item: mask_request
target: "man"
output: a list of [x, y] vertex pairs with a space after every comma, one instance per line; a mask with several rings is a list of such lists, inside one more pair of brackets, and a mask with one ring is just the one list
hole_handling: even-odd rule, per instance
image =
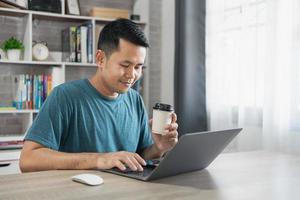
[[58, 169], [108, 169], [116, 167], [123, 171], [128, 167], [132, 170], [143, 170], [142, 166], [146, 164], [145, 160], [158, 158], [171, 149], [178, 141], [176, 114], [172, 115], [172, 123], [166, 127], [166, 135], [150, 134], [147, 115], [142, 99], [136, 91], [130, 88], [141, 76], [146, 54], [146, 49], [149, 45], [143, 32], [138, 25], [128, 19], [119, 19], [105, 25], [99, 37], [98, 49], [96, 55], [97, 72], [90, 79], [78, 80], [63, 84], [55, 88], [47, 99], [31, 127], [27, 133], [20, 159], [20, 168], [23, 172]]

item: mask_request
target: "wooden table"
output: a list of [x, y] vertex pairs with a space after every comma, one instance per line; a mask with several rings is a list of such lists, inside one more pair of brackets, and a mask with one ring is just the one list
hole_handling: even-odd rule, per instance
[[[263, 199], [268, 200], [300, 200], [300, 156], [290, 155], [278, 153], [264, 152], [248, 152], [246, 153], [229, 153], [220, 155], [206, 170], [198, 171], [171, 177], [149, 182], [144, 182], [98, 171], [80, 171], [72, 170], [50, 171], [0, 176], [0, 199], [71, 199], [142, 199], [199, 199], [253, 200]], [[100, 175], [104, 180], [104, 184], [99, 186], [88, 186], [71, 181], [71, 176], [86, 172]]]

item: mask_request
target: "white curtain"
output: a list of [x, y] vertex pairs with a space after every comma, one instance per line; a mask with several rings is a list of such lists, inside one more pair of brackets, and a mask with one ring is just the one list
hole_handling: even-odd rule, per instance
[[207, 103], [209, 126], [212, 130], [237, 127], [243, 127], [243, 131], [229, 147], [228, 150], [238, 151], [263, 149], [296, 153], [300, 153], [300, 0], [207, 0], [206, 28], [206, 55]]

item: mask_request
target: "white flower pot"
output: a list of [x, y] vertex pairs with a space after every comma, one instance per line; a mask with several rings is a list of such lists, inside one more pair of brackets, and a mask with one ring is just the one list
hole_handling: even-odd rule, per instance
[[13, 61], [19, 61], [21, 56], [21, 50], [19, 49], [9, 49], [11, 50], [7, 50], [7, 56], [8, 60]]

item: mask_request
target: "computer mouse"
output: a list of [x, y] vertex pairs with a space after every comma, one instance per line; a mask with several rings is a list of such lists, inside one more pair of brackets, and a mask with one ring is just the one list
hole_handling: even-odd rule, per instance
[[90, 174], [84, 173], [86, 174], [81, 174], [73, 176], [72, 175], [72, 180], [76, 182], [82, 183], [87, 185], [94, 186], [102, 184], [104, 182], [102, 178], [100, 176], [92, 174]]

